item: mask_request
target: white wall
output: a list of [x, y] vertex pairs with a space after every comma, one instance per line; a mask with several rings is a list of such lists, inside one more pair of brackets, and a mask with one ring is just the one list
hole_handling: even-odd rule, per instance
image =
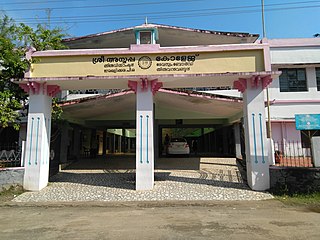
[[69, 101], [70, 100], [74, 100], [82, 98], [85, 98], [98, 96], [101, 94], [70, 94], [66, 96], [65, 95], [65, 100]]
[[[271, 119], [278, 120], [294, 119], [294, 114], [315, 114], [320, 113], [320, 91], [317, 91], [315, 69], [315, 67], [296, 66], [292, 65], [290, 67], [286, 66], [283, 68], [306, 68], [307, 85], [308, 91], [304, 92], [280, 92], [279, 82], [279, 78], [274, 79], [269, 88], [270, 109], [271, 115]], [[280, 67], [273, 67], [272, 70], [277, 71]]]
[[207, 93], [220, 95], [224, 96], [237, 97], [242, 97], [242, 94], [237, 90], [232, 89], [230, 90], [213, 90], [205, 91], [201, 91], [199, 92], [203, 92]]
[[304, 92], [280, 92], [279, 82], [279, 78], [273, 79], [273, 80], [269, 87], [269, 91], [270, 101], [275, 100], [319, 100], [320, 102], [320, 91], [317, 91], [315, 68], [316, 67], [296, 66], [293, 65], [289, 66], [282, 66], [284, 67], [278, 66], [273, 66], [272, 69], [274, 71], [278, 71], [279, 68], [305, 68], [306, 70], [307, 84], [308, 91]]
[[320, 61], [320, 46], [304, 47], [306, 46], [290, 47], [284, 47], [272, 48], [272, 45], [271, 47], [271, 58], [272, 64], [299, 64], [303, 63], [306, 64], [310, 64], [319, 63]]
[[320, 102], [318, 103], [284, 103], [274, 104], [270, 106], [270, 111], [271, 119], [274, 120], [294, 120], [295, 116], [295, 114], [319, 114], [320, 112]]
[[306, 68], [307, 87], [307, 91], [303, 92], [280, 92], [279, 82], [279, 78], [274, 79], [269, 87], [270, 111], [271, 120], [278, 121], [272, 123], [272, 134], [274, 142], [280, 142], [285, 143], [289, 141], [301, 143], [301, 138], [300, 131], [296, 130], [294, 119], [296, 114], [320, 114], [320, 93], [317, 89], [316, 75], [315, 68], [320, 66], [320, 41], [316, 39], [281, 39], [279, 40], [273, 40], [269, 41], [271, 47], [270, 49], [272, 69], [273, 71], [277, 71], [281, 68]]

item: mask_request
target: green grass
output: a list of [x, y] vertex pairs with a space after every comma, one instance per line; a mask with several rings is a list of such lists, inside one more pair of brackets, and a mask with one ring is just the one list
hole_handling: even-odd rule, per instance
[[275, 196], [276, 199], [287, 205], [294, 206], [304, 206], [314, 211], [319, 212], [320, 212], [320, 192], [315, 192], [317, 193], [305, 194], [295, 194], [290, 196], [288, 195], [281, 195]]

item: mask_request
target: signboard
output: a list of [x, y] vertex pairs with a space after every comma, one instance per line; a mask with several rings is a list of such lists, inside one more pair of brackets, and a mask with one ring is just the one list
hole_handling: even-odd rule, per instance
[[297, 114], [295, 115], [296, 129], [299, 130], [320, 130], [320, 114]]
[[31, 77], [51, 77], [96, 76], [138, 76], [180, 74], [197, 74], [216, 73], [239, 72], [257, 72], [264, 71], [264, 59], [263, 50], [259, 50], [236, 51], [207, 52], [195, 53], [163, 53], [141, 54], [100, 55], [84, 55], [59, 56], [33, 57], [34, 61], [31, 68]]

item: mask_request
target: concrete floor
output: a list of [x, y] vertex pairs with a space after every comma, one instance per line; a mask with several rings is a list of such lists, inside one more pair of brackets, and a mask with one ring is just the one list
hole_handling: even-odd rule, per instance
[[226, 200], [259, 200], [272, 198], [272, 195], [262, 192], [251, 191], [247, 185], [243, 181], [235, 159], [233, 158], [162, 158], [157, 160], [156, 165], [154, 186], [152, 190], [140, 191], [135, 191], [135, 157], [121, 156], [106, 158], [86, 159], [73, 163], [67, 168], [51, 178], [50, 185], [39, 192], [27, 192], [14, 199], [15, 202], [63, 202], [86, 201], [120, 201], [124, 202], [133, 201], [177, 201]]
[[[201, 170], [205, 169], [216, 168], [237, 167], [236, 163], [235, 158], [224, 158], [202, 157], [169, 157], [165, 158], [159, 158], [155, 160], [155, 170]], [[100, 156], [96, 158], [83, 158], [78, 161], [73, 163], [66, 168], [68, 170], [74, 170], [97, 169], [110, 169], [115, 170], [136, 169], [136, 162], [135, 155], [122, 155], [108, 155], [105, 157]]]

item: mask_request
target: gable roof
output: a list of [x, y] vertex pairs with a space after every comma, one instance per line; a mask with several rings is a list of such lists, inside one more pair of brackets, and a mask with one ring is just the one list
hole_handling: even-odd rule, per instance
[[147, 28], [157, 28], [159, 38], [157, 42], [161, 47], [180, 46], [212, 45], [227, 44], [254, 43], [258, 39], [259, 35], [257, 34], [242, 33], [236, 32], [225, 32], [206, 30], [187, 28], [158, 24], [144, 24], [142, 25], [105, 32], [83, 36], [65, 39], [63, 41], [70, 49], [111, 48], [128, 48], [131, 44], [135, 44], [135, 36], [134, 32], [136, 29]]

